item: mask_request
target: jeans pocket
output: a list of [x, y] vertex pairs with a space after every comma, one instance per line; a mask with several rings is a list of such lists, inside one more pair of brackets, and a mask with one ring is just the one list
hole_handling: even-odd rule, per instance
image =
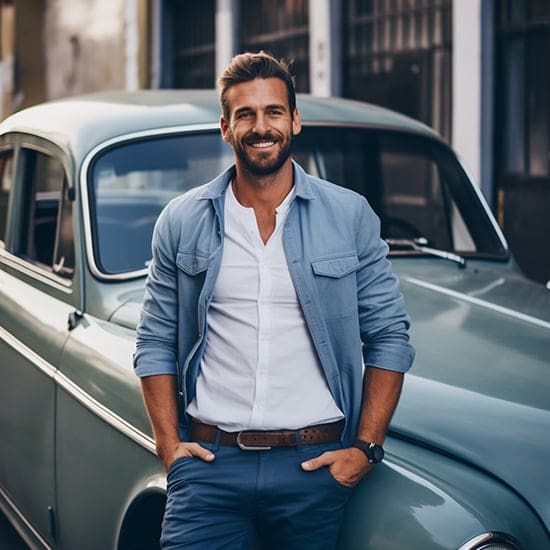
[[192, 456], [183, 456], [177, 458], [173, 461], [170, 464], [167, 471], [167, 482], [169, 483], [171, 480], [186, 462], [190, 462], [197, 459]]
[[328, 466], [326, 466], [322, 468], [324, 469], [326, 474], [330, 479], [331, 482], [337, 486], [337, 488], [341, 489], [345, 491], [350, 491], [354, 488], [343, 484], [336, 479], [331, 472]]

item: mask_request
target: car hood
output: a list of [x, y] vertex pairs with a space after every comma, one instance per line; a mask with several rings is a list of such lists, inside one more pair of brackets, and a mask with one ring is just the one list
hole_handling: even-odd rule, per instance
[[550, 531], [550, 477], [546, 471], [550, 451], [550, 292], [540, 285], [530, 283], [518, 274], [476, 269], [461, 270], [434, 265], [432, 269], [417, 272], [407, 269], [400, 272], [401, 285], [412, 320], [411, 338], [417, 350], [416, 362], [406, 380], [402, 396], [391, 426], [392, 433], [455, 457], [495, 476], [512, 488], [530, 503]]

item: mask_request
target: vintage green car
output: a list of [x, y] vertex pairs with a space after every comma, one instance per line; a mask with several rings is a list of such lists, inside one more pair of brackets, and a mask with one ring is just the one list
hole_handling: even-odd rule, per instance
[[[135, 93], [102, 93], [43, 104], [8, 117], [0, 126], [0, 507], [30, 546], [40, 548], [130, 550], [156, 548], [165, 498], [166, 479], [158, 459], [131, 359], [150, 252], [151, 230], [162, 207], [173, 197], [212, 178], [233, 161], [231, 152], [218, 130], [219, 108], [215, 91], [146, 91]], [[430, 128], [390, 111], [348, 100], [298, 97], [305, 128], [295, 143], [294, 157], [307, 171], [363, 193], [377, 212], [413, 322], [412, 339], [418, 353], [388, 435], [386, 460], [362, 481], [349, 505], [340, 548], [387, 550], [414, 549], [511, 549], [542, 550], [550, 548], [550, 291], [522, 276], [490, 211], [448, 146]]]

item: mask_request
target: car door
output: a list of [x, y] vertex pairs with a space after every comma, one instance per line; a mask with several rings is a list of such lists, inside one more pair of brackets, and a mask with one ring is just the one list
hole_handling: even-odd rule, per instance
[[1, 185], [0, 206], [0, 371], [0, 431], [2, 438], [0, 449], [0, 494], [29, 536], [50, 545], [55, 544], [55, 485], [54, 432], [56, 388], [55, 375], [62, 348], [68, 334], [67, 319], [79, 303], [78, 285], [75, 280], [72, 217], [67, 161], [61, 150], [45, 141], [19, 135], [13, 137], [13, 147], [5, 145], [10, 141], [3, 138], [5, 150], [0, 150]]

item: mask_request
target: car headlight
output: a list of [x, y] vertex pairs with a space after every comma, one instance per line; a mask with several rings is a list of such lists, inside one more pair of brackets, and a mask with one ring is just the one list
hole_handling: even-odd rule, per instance
[[521, 545], [511, 536], [507, 534], [498, 532], [489, 532], [477, 536], [462, 545], [458, 550], [521, 550]]

